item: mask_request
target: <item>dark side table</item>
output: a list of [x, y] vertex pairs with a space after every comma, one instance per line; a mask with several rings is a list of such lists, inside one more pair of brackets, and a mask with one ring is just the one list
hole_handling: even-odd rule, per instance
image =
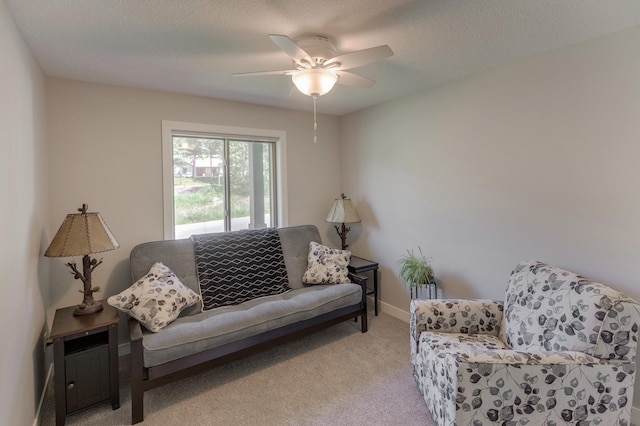
[[373, 293], [374, 299], [374, 305], [375, 315], [378, 316], [378, 263], [373, 261], [362, 258], [352, 255], [348, 269], [351, 273], [358, 274], [369, 271], [373, 271], [373, 289], [367, 292], [368, 295]]
[[77, 316], [73, 316], [74, 306], [57, 309], [52, 326], [50, 339], [54, 347], [54, 369], [56, 425], [64, 425], [67, 415], [110, 399], [113, 410], [119, 409], [118, 345], [117, 347], [119, 315], [117, 310], [102, 300], [103, 310], [92, 314]]

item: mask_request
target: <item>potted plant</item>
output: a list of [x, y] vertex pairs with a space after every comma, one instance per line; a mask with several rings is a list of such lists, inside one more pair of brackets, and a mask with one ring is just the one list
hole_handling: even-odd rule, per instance
[[413, 249], [407, 250], [407, 254], [402, 257], [398, 262], [400, 269], [399, 277], [401, 281], [410, 291], [412, 299], [415, 290], [416, 299], [423, 288], [427, 290], [428, 299], [435, 298], [436, 294], [436, 283], [433, 268], [431, 264], [431, 260], [424, 255], [420, 247], [418, 245], [419, 254], [414, 253]]

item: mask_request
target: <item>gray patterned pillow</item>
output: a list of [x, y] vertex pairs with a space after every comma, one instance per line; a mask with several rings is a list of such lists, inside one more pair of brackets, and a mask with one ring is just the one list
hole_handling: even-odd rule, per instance
[[302, 283], [311, 284], [330, 284], [349, 283], [348, 272], [347, 267], [350, 261], [351, 253], [350, 251], [334, 249], [313, 241], [309, 243], [308, 266], [303, 276]]
[[114, 307], [136, 319], [148, 329], [153, 332], [159, 331], [177, 318], [182, 310], [200, 301], [200, 296], [182, 283], [168, 267], [159, 262], [154, 264], [146, 275], [131, 286], [120, 293], [108, 298], [107, 302]]

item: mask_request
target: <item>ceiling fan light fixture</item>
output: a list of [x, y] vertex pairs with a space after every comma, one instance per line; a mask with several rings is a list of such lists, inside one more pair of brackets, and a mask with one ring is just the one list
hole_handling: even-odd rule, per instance
[[333, 87], [338, 79], [338, 75], [334, 71], [318, 68], [300, 70], [292, 75], [292, 80], [299, 91], [306, 95], [313, 97], [321, 96], [329, 92]]

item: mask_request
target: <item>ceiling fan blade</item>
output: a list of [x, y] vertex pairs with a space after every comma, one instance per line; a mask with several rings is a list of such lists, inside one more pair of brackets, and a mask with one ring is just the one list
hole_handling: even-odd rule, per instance
[[288, 96], [290, 99], [294, 94], [295, 92], [299, 92], [300, 93], [295, 84], [291, 84], [291, 87]]
[[305, 51], [292, 40], [288, 37], [284, 35], [270, 34], [269, 36], [274, 43], [297, 63], [301, 63], [306, 62], [309, 64], [314, 64], [314, 61], [309, 54]]
[[384, 45], [375, 47], [351, 52], [337, 56], [326, 61], [323, 65], [324, 68], [331, 68], [331, 64], [339, 64], [339, 69], [344, 70], [359, 67], [388, 57], [393, 56], [393, 52], [388, 45]]
[[339, 85], [350, 86], [366, 88], [371, 86], [376, 82], [360, 75], [351, 72], [343, 71], [335, 71], [339, 78], [336, 82], [336, 84], [341, 84]]
[[238, 73], [232, 74], [232, 76], [237, 77], [251, 76], [272, 75], [291, 75], [299, 71], [297, 70], [276, 70], [274, 71], [266, 71], [254, 72]]

